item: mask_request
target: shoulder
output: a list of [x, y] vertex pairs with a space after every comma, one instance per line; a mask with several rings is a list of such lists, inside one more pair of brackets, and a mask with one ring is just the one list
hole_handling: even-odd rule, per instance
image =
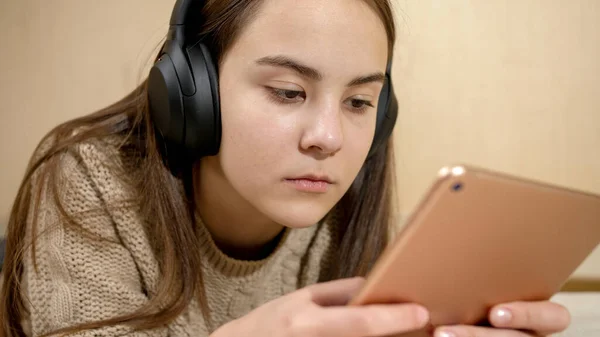
[[72, 196], [76, 194], [80, 197], [86, 197], [94, 198], [101, 197], [107, 201], [113, 198], [131, 198], [134, 193], [134, 188], [127, 180], [128, 172], [127, 168], [130, 168], [121, 148], [125, 141], [124, 136], [111, 136], [100, 138], [89, 137], [81, 140], [77, 140], [79, 131], [73, 131], [68, 138], [64, 137], [59, 138], [52, 134], [42, 140], [33, 154], [30, 165], [39, 162], [39, 166], [34, 169], [32, 176], [32, 184], [47, 184], [51, 182], [59, 196]]
[[54, 135], [44, 138], [34, 153], [30, 165], [32, 171], [28, 185], [29, 192], [32, 197], [28, 216], [31, 220], [38, 219], [33, 223], [39, 223], [40, 229], [58, 224], [62, 227], [70, 223], [76, 226], [66, 226], [72, 229], [78, 228], [105, 237], [115, 237], [117, 228], [115, 228], [114, 219], [124, 213], [129, 214], [127, 222], [138, 222], [138, 201], [136, 189], [127, 176], [123, 157], [120, 149], [123, 139], [119, 137], [94, 138], [90, 137], [77, 141], [77, 134], [73, 133], [68, 137], [58, 138]]
[[90, 139], [74, 142], [56, 152], [58, 142], [41, 144], [38, 149], [42, 158], [51, 150], [54, 154], [35, 170], [36, 179], [31, 187], [38, 194], [32, 194], [27, 223], [28, 228], [25, 241], [30, 243], [23, 257], [23, 292], [28, 298], [28, 321], [36, 335], [75, 324], [96, 321], [132, 313], [148, 301], [147, 293], [154, 293], [159, 275], [159, 267], [139, 213], [132, 189], [122, 177], [123, 166], [118, 139]]

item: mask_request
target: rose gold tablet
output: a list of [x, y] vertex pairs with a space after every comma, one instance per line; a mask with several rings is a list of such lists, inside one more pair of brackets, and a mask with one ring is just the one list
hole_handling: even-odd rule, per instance
[[569, 277], [600, 242], [600, 196], [567, 189], [468, 166], [455, 166], [442, 169], [438, 178], [394, 242], [388, 246], [370, 273], [364, 286], [349, 305], [359, 305], [375, 303], [410, 302], [422, 304], [430, 310], [431, 322], [429, 329], [402, 336], [428, 336], [433, 327], [448, 324], [477, 324], [485, 322], [489, 309], [496, 304], [520, 300], [547, 300], [560, 289]]

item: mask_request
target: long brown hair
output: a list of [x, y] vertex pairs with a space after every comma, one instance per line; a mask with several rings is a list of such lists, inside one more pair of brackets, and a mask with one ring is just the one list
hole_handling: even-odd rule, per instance
[[[139, 330], [164, 326], [180, 315], [194, 298], [199, 302], [204, 314], [208, 315], [201, 272], [198, 241], [195, 237], [192, 203], [180, 189], [181, 179], [174, 177], [165, 167], [149, 114], [146, 81], [129, 94], [114, 104], [92, 114], [66, 122], [51, 130], [41, 142], [31, 159], [12, 208], [8, 228], [0, 308], [1, 336], [26, 336], [20, 322], [27, 315], [26, 299], [21, 291], [20, 280], [23, 270], [23, 255], [29, 250], [35, 263], [35, 238], [28, 239], [27, 232], [35, 232], [36, 220], [32, 218], [33, 228], [27, 228], [28, 218], [39, 209], [43, 185], [50, 190], [61, 214], [61, 225], [79, 227], [80, 217], [67, 213], [61, 205], [58, 190], [60, 156], [75, 145], [92, 139], [101, 140], [117, 136], [121, 139], [120, 152], [131, 166], [124, 170], [115, 168], [114, 174], [122, 176], [136, 193], [136, 199], [122, 207], [135, 207], [148, 225], [148, 235], [161, 271], [156, 293], [142, 308], [130, 314], [106, 320], [63, 329], [59, 333], [69, 333], [111, 325], [128, 324]], [[366, 274], [387, 243], [389, 231], [395, 222], [393, 208], [395, 197], [392, 139], [372, 157], [366, 161], [351, 187], [336, 206], [342, 210], [338, 231], [339, 245], [328, 280]], [[209, 37], [207, 44], [212, 53], [220, 60], [258, 10], [263, 0], [209, 0], [203, 9], [204, 25], [197, 31]], [[388, 0], [365, 0], [381, 19], [388, 35], [389, 55], [391, 60], [395, 36], [393, 16]]]

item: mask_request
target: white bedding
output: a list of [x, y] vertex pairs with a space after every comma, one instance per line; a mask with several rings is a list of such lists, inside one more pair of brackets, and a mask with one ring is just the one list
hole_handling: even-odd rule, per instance
[[555, 295], [552, 299], [553, 302], [560, 303], [568, 308], [572, 316], [572, 323], [569, 329], [562, 333], [553, 335], [555, 337], [600, 337], [600, 292], [572, 292], [574, 293], [563, 292]]

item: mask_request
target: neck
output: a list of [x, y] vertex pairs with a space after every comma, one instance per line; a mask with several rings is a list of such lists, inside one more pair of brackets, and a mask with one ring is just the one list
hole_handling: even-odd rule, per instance
[[253, 206], [236, 191], [227, 180], [219, 166], [217, 157], [206, 157], [194, 169], [194, 188], [198, 211], [206, 228], [210, 233], [216, 245], [226, 254], [233, 258], [248, 260], [262, 259], [270, 254], [276, 246], [284, 227], [268, 218]]

